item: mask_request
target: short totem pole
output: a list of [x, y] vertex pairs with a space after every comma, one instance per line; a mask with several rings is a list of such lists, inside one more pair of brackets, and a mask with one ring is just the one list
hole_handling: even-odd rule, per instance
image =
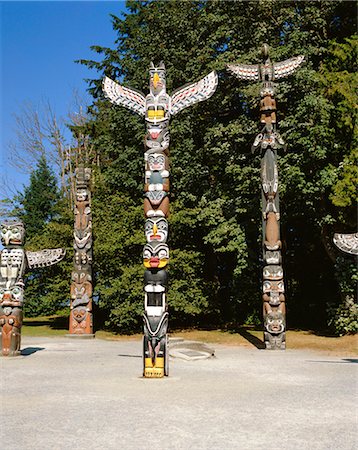
[[74, 234], [74, 269], [72, 273], [69, 332], [71, 336], [93, 337], [92, 292], [93, 294], [92, 275], [92, 228], [91, 205], [91, 191], [90, 187], [91, 177], [91, 169], [81, 166], [76, 169], [75, 175], [76, 185]]
[[150, 79], [149, 88], [150, 92], [146, 97], [141, 92], [119, 85], [107, 77], [103, 81], [103, 91], [111, 102], [125, 107], [145, 117], [147, 129], [145, 140], [145, 177], [144, 194], [145, 232], [147, 243], [144, 247], [143, 252], [144, 265], [147, 269], [144, 276], [145, 288], [145, 299], [143, 353], [143, 377], [159, 377], [167, 376], [169, 372], [168, 361], [169, 357], [167, 332], [168, 324], [168, 314], [166, 302], [167, 286], [167, 273], [166, 269], [169, 259], [169, 251], [167, 243], [168, 229], [167, 219], [169, 212], [169, 119], [187, 107], [209, 98], [215, 91], [218, 80], [216, 72], [212, 72], [198, 82], [187, 85], [177, 90], [170, 97], [166, 91], [166, 73], [164, 64], [160, 63], [158, 67], [151, 63], [149, 71]]
[[21, 341], [21, 330], [23, 318], [23, 313], [22, 309], [24, 300], [24, 276], [26, 269], [34, 269], [49, 266], [57, 263], [63, 259], [66, 251], [62, 248], [32, 252], [24, 250], [25, 229], [23, 223], [15, 220], [3, 222], [1, 226], [1, 241], [4, 247], [0, 254], [0, 328], [1, 344], [2, 348], [1, 352], [2, 356], [16, 356], [20, 355]]
[[252, 151], [260, 150], [262, 156], [261, 165], [263, 234], [263, 258], [264, 262], [262, 287], [263, 291], [263, 306], [264, 338], [266, 349], [285, 349], [285, 331], [286, 327], [285, 312], [285, 294], [282, 263], [280, 232], [280, 216], [278, 186], [277, 150], [285, 146], [284, 142], [276, 128], [276, 106], [274, 81], [292, 74], [295, 70], [304, 60], [303, 56], [294, 57], [285, 61], [272, 64], [269, 57], [268, 44], [262, 46], [263, 63], [258, 65], [232, 64], [227, 65], [228, 70], [234, 74], [238, 79], [253, 81], [261, 81], [260, 121], [264, 126], [262, 130], [257, 136], [252, 146]]

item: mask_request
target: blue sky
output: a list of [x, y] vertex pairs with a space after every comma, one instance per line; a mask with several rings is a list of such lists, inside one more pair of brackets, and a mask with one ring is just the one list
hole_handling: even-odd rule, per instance
[[[120, 16], [125, 9], [125, 1], [108, 2], [104, 1], [4, 1], [0, 1], [1, 27], [0, 37], [1, 59], [0, 69], [1, 79], [0, 144], [1, 151], [0, 170], [2, 179], [6, 178], [7, 192], [21, 190], [23, 185], [28, 183], [28, 175], [9, 165], [9, 143], [16, 141], [16, 126], [14, 114], [19, 114], [25, 103], [31, 103], [36, 108], [45, 101], [49, 102], [58, 117], [66, 117], [73, 103], [73, 93], [76, 89], [80, 96], [85, 96], [87, 85], [84, 81], [85, 78], [94, 78], [96, 73], [73, 61], [77, 59], [100, 59], [99, 55], [90, 50], [90, 45], [100, 45], [113, 47], [116, 35], [112, 28], [110, 13]], [[0, 198], [4, 198], [4, 190], [0, 190]]]

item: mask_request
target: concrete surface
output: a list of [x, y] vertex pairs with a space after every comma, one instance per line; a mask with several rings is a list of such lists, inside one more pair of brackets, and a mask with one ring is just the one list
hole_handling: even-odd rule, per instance
[[296, 350], [274, 352], [241, 347], [215, 346], [215, 358], [193, 361], [172, 358], [170, 366], [171, 376], [164, 379], [142, 379], [141, 341], [70, 340], [65, 338], [24, 337], [22, 342], [23, 356], [16, 358], [0, 358], [1, 391], [0, 410], [1, 448], [9, 450], [117, 449], [132, 450], [152, 449], [161, 450], [241, 449], [289, 450], [293, 449], [352, 450], [358, 448], [357, 433], [357, 359], [329, 357], [322, 353]]

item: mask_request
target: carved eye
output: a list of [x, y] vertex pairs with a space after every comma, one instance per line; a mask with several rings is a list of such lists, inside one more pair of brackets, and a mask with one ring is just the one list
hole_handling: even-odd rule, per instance
[[161, 249], [158, 254], [158, 255], [160, 259], [165, 258], [167, 258], [167, 253], [166, 249]]
[[153, 225], [153, 223], [152, 222], [148, 222], [148, 220], [145, 224], [145, 232], [148, 233], [146, 232], [151, 232]]
[[150, 251], [146, 249], [146, 250], [143, 251], [143, 258], [148, 259], [151, 257], [151, 253]]
[[12, 229], [13, 234], [14, 233], [18, 233], [19, 229], [18, 231], [18, 227], [17, 229], [16, 227]]
[[20, 294], [21, 291], [19, 287], [17, 287], [17, 286], [13, 288], [12, 291], [13, 294], [16, 295]]
[[165, 222], [164, 221], [160, 221], [159, 223], [158, 221], [157, 227], [158, 225], [158, 229], [163, 230], [165, 230], [167, 227]]
[[5, 291], [3, 288], [0, 288], [0, 296], [2, 297], [4, 295]]
[[271, 283], [269, 281], [265, 281], [263, 284], [263, 289], [266, 290], [270, 290], [271, 287]]

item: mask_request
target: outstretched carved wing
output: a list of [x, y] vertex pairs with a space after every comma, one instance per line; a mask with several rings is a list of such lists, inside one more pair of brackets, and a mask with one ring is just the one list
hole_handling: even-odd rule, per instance
[[113, 81], [109, 78], [105, 77], [103, 81], [103, 91], [105, 95], [111, 102], [125, 107], [139, 114], [144, 116], [146, 108], [145, 105], [145, 97], [141, 92], [131, 88], [127, 88]]
[[259, 72], [259, 66], [257, 65], [235, 64], [227, 64], [227, 69], [238, 78], [240, 79], [253, 81], [257, 81], [260, 79]]
[[211, 97], [215, 91], [218, 83], [218, 77], [216, 71], [212, 71], [206, 76], [198, 82], [191, 83], [180, 88], [174, 91], [171, 97], [170, 108], [170, 114], [174, 115], [181, 111], [185, 108], [194, 104], [205, 100]]
[[301, 56], [294, 57], [281, 62], [275, 63], [273, 66], [274, 75], [274, 79], [277, 79], [285, 77], [292, 74], [300, 65], [304, 60], [304, 56], [300, 55]]
[[358, 233], [348, 234], [336, 234], [338, 233], [334, 234], [333, 241], [336, 246], [342, 251], [349, 254], [358, 256]]
[[59, 262], [64, 258], [66, 251], [62, 248], [58, 248], [56, 249], [46, 249], [34, 252], [26, 251], [26, 255], [29, 268], [37, 268], [50, 266], [55, 264]]

